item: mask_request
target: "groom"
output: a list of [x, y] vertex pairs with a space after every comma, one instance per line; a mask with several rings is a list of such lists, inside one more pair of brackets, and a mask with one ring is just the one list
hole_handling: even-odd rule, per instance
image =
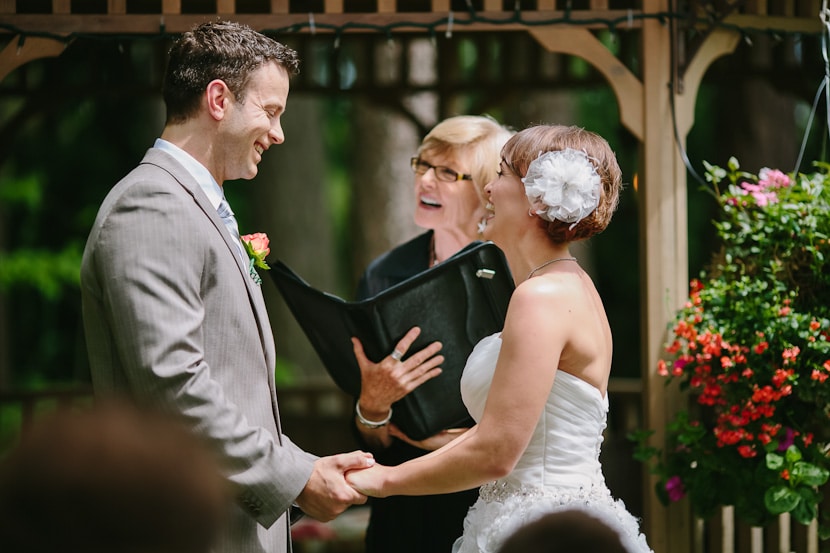
[[222, 185], [226, 180], [254, 178], [264, 150], [285, 140], [279, 120], [286, 107], [290, 76], [298, 73], [297, 53], [241, 24], [213, 22], [201, 25], [184, 34], [171, 48], [163, 92], [168, 114], [162, 134], [138, 166], [112, 189], [100, 208], [85, 249], [81, 270], [83, 313], [94, 390], [97, 396], [120, 395], [179, 415], [213, 447], [238, 499], [214, 552], [279, 553], [291, 550], [287, 512], [293, 503], [318, 520], [331, 520], [349, 506], [367, 501], [345, 482], [344, 472], [372, 465], [371, 456], [358, 451], [319, 459], [299, 449], [281, 432], [274, 381], [275, 347], [261, 291], [253, 279], [232, 211], [224, 198]]

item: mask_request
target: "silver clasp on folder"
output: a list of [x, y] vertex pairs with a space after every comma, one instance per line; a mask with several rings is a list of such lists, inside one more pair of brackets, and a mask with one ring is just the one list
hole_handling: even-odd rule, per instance
[[492, 279], [495, 275], [495, 271], [490, 269], [478, 269], [475, 274], [477, 275], [475, 276], [479, 278]]

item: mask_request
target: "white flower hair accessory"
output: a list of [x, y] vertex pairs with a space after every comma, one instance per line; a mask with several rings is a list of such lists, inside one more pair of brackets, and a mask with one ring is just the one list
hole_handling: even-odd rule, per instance
[[569, 148], [561, 150], [544, 152], [530, 163], [526, 176], [521, 179], [525, 186], [526, 194], [534, 211], [543, 219], [549, 221], [557, 220], [571, 224], [570, 229], [596, 209], [599, 204], [601, 187], [601, 178], [586, 152]]

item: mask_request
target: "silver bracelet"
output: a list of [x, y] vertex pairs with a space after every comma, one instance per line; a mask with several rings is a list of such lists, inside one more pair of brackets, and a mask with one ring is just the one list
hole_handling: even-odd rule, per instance
[[392, 407], [389, 408], [389, 412], [385, 419], [381, 421], [372, 421], [365, 418], [360, 411], [359, 400], [356, 403], [355, 409], [358, 420], [362, 425], [370, 429], [377, 429], [382, 427], [386, 425], [390, 422], [392, 415]]

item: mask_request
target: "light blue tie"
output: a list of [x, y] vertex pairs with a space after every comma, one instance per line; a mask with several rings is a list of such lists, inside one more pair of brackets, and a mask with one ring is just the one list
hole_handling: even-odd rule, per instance
[[238, 225], [233, 212], [225, 198], [223, 197], [217, 209], [217, 212], [233, 238], [242, 257], [243, 262], [247, 261], [247, 256], [242, 245]]

